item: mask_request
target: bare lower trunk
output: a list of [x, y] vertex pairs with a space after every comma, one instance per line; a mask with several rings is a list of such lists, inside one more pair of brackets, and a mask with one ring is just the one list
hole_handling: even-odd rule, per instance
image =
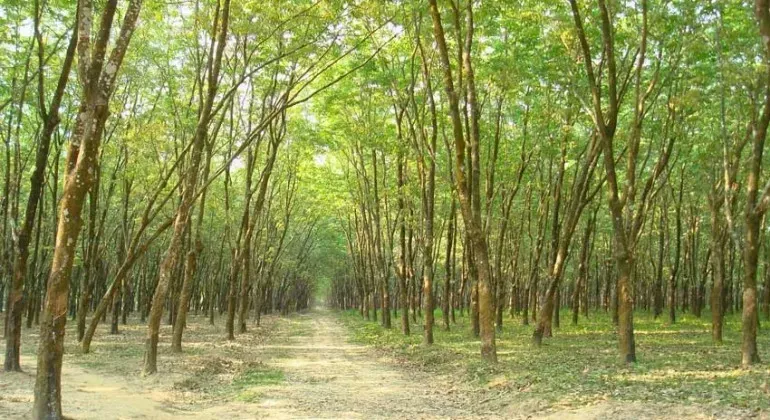
[[551, 322], [554, 311], [555, 303], [555, 297], [558, 286], [558, 280], [553, 272], [549, 277], [549, 287], [543, 300], [543, 304], [540, 309], [540, 312], [535, 330], [533, 334], [533, 341], [536, 346], [541, 346], [543, 337], [551, 337]]
[[238, 268], [239, 264], [234, 263], [231, 268], [231, 272], [229, 275], [227, 305], [227, 317], [226, 322], [227, 340], [235, 340], [234, 331], [235, 315], [237, 303], [237, 280], [239, 271]]
[[112, 312], [110, 334], [114, 335], [119, 334], [119, 319], [122, 305], [121, 298], [121, 293], [123, 288], [122, 287], [117, 290], [115, 295], [112, 300]]
[[6, 344], [4, 366], [4, 371], [21, 371], [20, 360], [21, 329], [24, 306], [23, 295], [23, 286], [26, 273], [28, 251], [25, 247], [17, 253], [12, 281], [12, 285], [9, 292], [6, 325], [7, 330], [5, 332]]
[[757, 346], [758, 317], [756, 280], [759, 251], [759, 244], [761, 217], [755, 212], [751, 212], [747, 217], [747, 222], [746, 243], [744, 246], [744, 260], [743, 302], [742, 323], [742, 366], [748, 366], [760, 362]]
[[248, 314], [249, 304], [249, 292], [251, 288], [251, 249], [250, 238], [247, 238], [246, 244], [244, 242], [242, 276], [240, 286], [240, 298], [238, 318], [238, 333], [245, 333], [247, 329], [246, 323]]
[[627, 363], [632, 363], [636, 362], [634, 333], [633, 318], [633, 289], [632, 284], [633, 258], [628, 254], [626, 257], [617, 259], [618, 272], [618, 324], [619, 348], [621, 359]]
[[185, 274], [178, 304], [177, 317], [173, 328], [172, 345], [172, 351], [178, 353], [182, 351], [182, 340], [183, 332], [186, 327], [186, 322], [189, 306], [191, 287], [196, 270], [197, 255], [196, 250], [190, 250], [187, 254], [187, 259], [185, 267]]
[[150, 375], [157, 372], [157, 348], [159, 337], [160, 324], [162, 319], [165, 301], [170, 281], [177, 263], [177, 258], [180, 251], [185, 222], [187, 215], [183, 209], [180, 209], [176, 218], [172, 240], [166, 252], [166, 256], [161, 264], [159, 276], [151, 304], [148, 322], [148, 332], [145, 341], [145, 351], [143, 367], [142, 371], [143, 375]]
[[447, 235], [447, 243], [445, 263], [445, 274], [443, 292], [442, 306], [444, 330], [449, 331], [450, 327], [450, 312], [452, 312], [451, 297], [451, 283], [452, 275], [454, 272], [454, 265], [452, 259], [452, 255], [454, 248], [455, 233], [456, 207], [454, 200], [453, 199], [450, 211], [449, 220], [449, 225]]
[[524, 287], [522, 295], [523, 299], [522, 306], [522, 325], [529, 325], [529, 287]]
[[471, 315], [472, 323], [472, 330], [475, 338], [480, 336], [480, 316], [479, 312], [478, 291], [478, 281], [475, 281], [471, 289], [470, 304]]
[[94, 312], [93, 317], [89, 325], [84, 334], [83, 340], [81, 341], [82, 351], [86, 354], [90, 352], [90, 345], [94, 334], [98, 326], [100, 319], [104, 314], [120, 288], [120, 282], [123, 282], [120, 271], [114, 282], [107, 291]]
[[[433, 271], [432, 262], [430, 262], [430, 258], [427, 258], [423, 272], [423, 288], [425, 317], [424, 322], [424, 330], [423, 343], [428, 345], [433, 344], [434, 307], [432, 287]], [[426, 252], [432, 251], [432, 246], [426, 247]], [[431, 241], [433, 239], [427, 239]]]

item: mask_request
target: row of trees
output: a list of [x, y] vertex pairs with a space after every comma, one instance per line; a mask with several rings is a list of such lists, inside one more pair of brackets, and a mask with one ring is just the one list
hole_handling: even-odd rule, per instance
[[421, 315], [426, 343], [433, 342], [434, 308], [442, 308], [441, 327], [450, 328], [456, 311], [469, 314], [485, 360], [496, 361], [495, 335], [510, 314], [533, 325], [533, 340], [538, 345], [559, 326], [561, 308], [570, 305], [574, 323], [592, 307], [611, 311], [618, 326], [621, 359], [635, 362], [633, 313], [640, 306], [674, 322], [679, 312], [711, 310], [714, 340], [721, 341], [724, 313], [743, 311], [743, 364], [758, 362], [756, 339], [760, 309], [770, 317], [769, 251], [762, 244], [770, 187], [763, 179], [764, 145], [770, 118], [770, 16], [767, 2], [670, 0], [569, 2], [432, 0], [399, 2], [298, 0], [274, 2], [216, 0], [161, 4], [136, 0], [2, 2], [2, 59], [9, 64], [0, 79], [3, 148], [0, 259], [6, 346], [5, 370], [20, 370], [22, 324], [41, 324], [34, 416], [61, 419], [61, 366], [67, 317], [75, 320], [78, 339], [87, 353], [100, 321], [109, 317], [113, 334], [132, 312], [148, 325], [143, 373], [156, 373], [160, 326], [166, 314], [173, 327], [172, 350], [181, 351], [189, 311], [223, 319], [229, 340], [266, 312], [309, 307], [315, 289], [327, 286], [331, 305], [356, 309], [390, 327], [397, 312], [404, 334]]
[[67, 318], [73, 319], [82, 352], [88, 353], [100, 323], [109, 320], [114, 335], [133, 313], [147, 326], [143, 374], [156, 373], [160, 330], [165, 314], [173, 329], [171, 349], [180, 353], [189, 313], [222, 319], [230, 341], [248, 330], [250, 317], [258, 326], [261, 314], [307, 309], [311, 304], [319, 276], [330, 269], [335, 242], [324, 200], [315, 194], [322, 172], [313, 158], [319, 145], [306, 116], [312, 99], [369, 62], [377, 52], [370, 39], [383, 27], [364, 25], [359, 11], [343, 2], [291, 1], [276, 8], [259, 2], [203, 1], [163, 4], [129, 0], [61, 2], [38, 0], [29, 3], [5, 2], [0, 7], [6, 30], [2, 39], [4, 62], [9, 63], [1, 81], [4, 144], [1, 259], [0, 307], [5, 313], [5, 371], [21, 371], [22, 324], [40, 326], [33, 418], [61, 418], [61, 375]]
[[620, 359], [636, 362], [633, 309], [644, 308], [674, 323], [680, 310], [700, 316], [706, 307], [711, 311], [714, 342], [722, 342], [723, 317], [727, 311], [742, 311], [742, 364], [759, 362], [756, 342], [760, 303], [766, 317], [770, 315], [770, 251], [765, 246], [765, 213], [770, 202], [770, 187], [762, 173], [767, 126], [770, 121], [770, 13], [767, 2], [613, 1], [579, 2], [475, 2], [430, 0], [427, 4], [407, 4], [393, 9], [403, 35], [380, 54], [377, 63], [349, 80], [364, 88], [343, 90], [326, 105], [329, 128], [345, 138], [339, 154], [348, 182], [350, 212], [340, 224], [346, 233], [349, 259], [347, 272], [333, 281], [329, 300], [340, 308], [358, 308], [365, 317], [380, 317], [383, 327], [390, 328], [391, 312], [401, 311], [403, 333], [410, 334], [409, 317], [423, 316], [424, 343], [433, 343], [434, 308], [442, 308], [443, 328], [449, 329], [456, 310], [469, 312], [484, 358], [495, 361], [495, 325], [499, 332], [507, 313], [533, 325], [533, 341], [538, 345], [559, 325], [561, 307], [570, 307], [574, 324], [592, 308], [611, 311], [618, 330]]

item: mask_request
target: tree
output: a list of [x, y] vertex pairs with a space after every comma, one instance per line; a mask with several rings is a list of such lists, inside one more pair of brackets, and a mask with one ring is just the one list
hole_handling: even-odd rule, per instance
[[74, 58], [78, 35], [77, 31], [79, 25], [76, 19], [56, 87], [48, 110], [45, 103], [45, 84], [43, 73], [45, 62], [45, 47], [41, 30], [41, 23], [43, 12], [40, 2], [36, 0], [34, 22], [35, 34], [38, 50], [38, 79], [39, 111], [43, 124], [43, 130], [38, 141], [35, 157], [35, 166], [30, 181], [30, 188], [21, 229], [16, 234], [16, 256], [13, 268], [13, 279], [9, 292], [7, 313], [6, 350], [4, 365], [5, 371], [20, 371], [21, 322], [24, 308], [23, 295], [24, 282], [27, 272], [30, 242], [39, 204], [43, 193], [43, 185], [52, 136], [60, 121], [59, 112]]
[[[645, 212], [657, 190], [656, 185], [668, 164], [676, 136], [671, 132], [664, 138], [663, 149], [644, 183], [638, 183], [638, 164], [643, 122], [648, 113], [650, 103], [654, 103], [664, 84], [659, 81], [660, 58], [656, 65], [656, 69], [646, 88], [642, 86], [645, 66], [648, 31], [648, 0], [641, 0], [642, 23], [636, 64], [628, 69], [633, 84], [634, 100], [633, 114], [626, 154], [625, 182], [621, 191], [616, 162], [617, 158], [614, 143], [625, 86], [617, 65], [612, 19], [605, 0], [598, 0], [603, 48], [603, 59], [606, 63], [606, 90], [601, 88], [599, 75], [595, 72], [591, 50], [585, 31], [577, 0], [570, 0], [571, 8], [592, 100], [590, 114], [600, 139], [606, 176], [609, 209], [614, 233], [615, 261], [618, 271], [617, 286], [619, 325], [618, 324], [620, 358], [629, 364], [636, 361], [633, 320], [633, 277], [637, 239], [643, 224]], [[667, 126], [674, 123], [678, 110], [671, 103], [668, 108]], [[605, 111], [604, 105], [605, 99], [608, 106]]]
[[81, 85], [81, 105], [70, 142], [67, 155], [66, 176], [62, 199], [59, 206], [59, 220], [53, 257], [44, 304], [44, 313], [41, 323], [33, 413], [34, 418], [62, 418], [61, 399], [61, 371], [69, 289], [76, 244], [82, 224], [81, 214], [84, 200], [99, 164], [98, 153], [102, 133], [108, 114], [109, 100], [114, 90], [115, 81], [136, 25], [142, 4], [141, 0], [130, 0], [117, 39], [108, 59], [106, 55], [114, 16], [117, 8], [117, 0], [107, 1], [102, 12], [99, 29], [93, 46], [91, 40], [92, 4], [90, 0], [81, 0], [78, 5], [78, 73]]
[[764, 81], [766, 88], [760, 116], [756, 121], [752, 121], [752, 129], [751, 152], [749, 158], [749, 170], [746, 185], [746, 199], [745, 220], [746, 226], [744, 252], [743, 309], [742, 322], [742, 365], [747, 366], [759, 362], [756, 339], [758, 326], [757, 293], [756, 281], [759, 255], [761, 220], [770, 205], [770, 181], [760, 193], [759, 187], [762, 165], [764, 146], [770, 121], [770, 3], [766, 0], [755, 0], [755, 12], [763, 42], [765, 58], [764, 62], [767, 74]]
[[146, 340], [143, 372], [146, 376], [157, 372], [157, 349], [160, 323], [163, 312], [163, 307], [171, 276], [181, 253], [182, 241], [189, 222], [189, 218], [196, 196], [198, 185], [199, 169], [209, 128], [213, 115], [213, 108], [220, 80], [219, 75], [227, 37], [230, 12], [230, 0], [224, 0], [222, 6], [218, 4], [214, 19], [215, 23], [211, 43], [217, 47], [207, 61], [206, 69], [204, 74], [207, 78], [207, 93], [199, 113], [199, 117], [191, 143], [190, 158], [185, 172], [181, 198], [176, 212], [172, 237], [160, 268], [159, 277], [153, 298], [148, 326], [148, 335]]
[[[458, 76], [461, 81], [464, 74], [467, 93], [466, 98], [469, 126], [464, 126], [459, 105], [459, 97], [457, 93], [440, 13], [436, 0], [430, 0], [429, 5], [435, 41], [437, 45], [444, 75], [444, 85], [449, 103], [449, 111], [452, 123], [455, 151], [455, 188], [457, 189], [466, 230], [471, 240], [478, 277], [479, 315], [482, 358], [492, 362], [497, 362], [494, 322], [494, 310], [490, 281], [491, 275], [487, 244], [482, 231], [479, 183], [480, 172], [479, 149], [479, 124], [472, 59], [473, 28], [473, 3], [468, 2], [465, 17], [467, 22], [465, 43], [458, 39], [457, 46], [464, 45], [462, 56], [462, 73]], [[470, 156], [466, 156], [466, 129], [470, 151]], [[460, 12], [455, 10], [456, 16]]]

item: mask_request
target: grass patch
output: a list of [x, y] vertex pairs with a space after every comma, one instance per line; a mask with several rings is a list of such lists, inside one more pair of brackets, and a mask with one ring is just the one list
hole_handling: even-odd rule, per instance
[[234, 377], [231, 385], [234, 391], [236, 400], [244, 402], [256, 402], [261, 398], [264, 387], [281, 384], [285, 380], [284, 372], [278, 369], [269, 367], [261, 363], [257, 363], [249, 367]]
[[[536, 398], [549, 406], [572, 407], [605, 400], [690, 404], [753, 410], [770, 409], [770, 371], [766, 363], [745, 370], [740, 368], [740, 314], [729, 314], [725, 320], [724, 345], [712, 344], [710, 316], [707, 312], [700, 318], [684, 313], [676, 324], [669, 324], [666, 318], [655, 319], [647, 312], [638, 311], [635, 315], [635, 327], [638, 363], [629, 367], [620, 361], [617, 350], [617, 336], [610, 317], [603, 312], [592, 313], [575, 327], [565, 315], [561, 327], [555, 330], [554, 337], [546, 340], [540, 349], [531, 344], [532, 326], [523, 326], [520, 318], [504, 320], [502, 333], [497, 334], [498, 365], [490, 365], [480, 359], [480, 341], [472, 335], [468, 318], [457, 316], [457, 324], [450, 325], [450, 331], [443, 331], [440, 311], [436, 312], [435, 345], [429, 347], [422, 345], [422, 325], [411, 324], [412, 335], [407, 337], [400, 333], [400, 318], [394, 317], [392, 330], [385, 330], [377, 323], [365, 321], [356, 311], [340, 312], [341, 319], [348, 326], [351, 341], [386, 350], [399, 359], [430, 371], [457, 372], [463, 379], [481, 387], [504, 390], [515, 401]], [[770, 361], [770, 338], [764, 330], [757, 339], [761, 361]]]
[[233, 385], [237, 388], [257, 387], [258, 386], [276, 385], [282, 383], [284, 380], [284, 374], [282, 370], [267, 367], [263, 365], [249, 368], [234, 378]]

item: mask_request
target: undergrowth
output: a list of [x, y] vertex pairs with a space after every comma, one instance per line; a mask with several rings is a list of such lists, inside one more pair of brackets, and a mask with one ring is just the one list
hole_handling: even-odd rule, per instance
[[383, 349], [404, 362], [430, 371], [457, 372], [465, 380], [484, 387], [504, 390], [515, 400], [536, 397], [553, 406], [575, 406], [605, 400], [669, 403], [683, 403], [757, 410], [770, 408], [770, 370], [767, 363], [770, 359], [770, 339], [766, 331], [761, 330], [758, 345], [763, 363], [749, 369], [740, 369], [740, 315], [726, 315], [723, 345], [717, 345], [712, 342], [710, 330], [710, 314], [705, 314], [700, 318], [685, 314], [673, 325], [664, 318], [654, 319], [649, 313], [638, 311], [635, 316], [637, 363], [630, 366], [620, 362], [617, 350], [617, 337], [609, 315], [603, 312], [590, 313], [588, 318], [581, 317], [577, 326], [571, 325], [571, 319], [563, 319], [561, 327], [554, 330], [554, 337], [544, 340], [542, 348], [536, 348], [531, 341], [533, 326], [523, 326], [520, 318], [504, 318], [502, 333], [497, 334], [498, 364], [487, 364], [480, 359], [480, 340], [472, 335], [468, 317], [458, 317], [448, 332], [444, 330], [440, 311], [436, 311], [435, 342], [433, 346], [422, 346], [422, 324], [411, 323], [412, 336], [404, 336], [400, 330], [400, 317], [392, 317], [393, 328], [386, 330], [377, 323], [364, 320], [356, 310], [339, 314], [350, 331], [350, 340]]

